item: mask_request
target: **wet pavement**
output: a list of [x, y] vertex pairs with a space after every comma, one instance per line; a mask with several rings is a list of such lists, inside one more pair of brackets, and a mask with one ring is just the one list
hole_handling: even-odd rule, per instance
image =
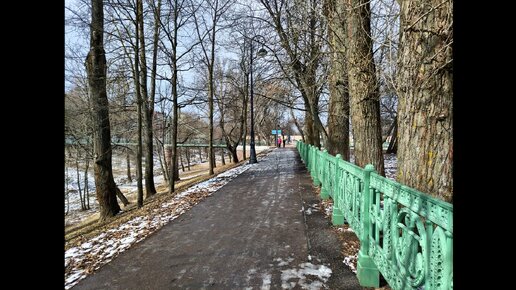
[[135, 245], [76, 285], [71, 289], [360, 289], [356, 276], [344, 265], [338, 239], [323, 213], [313, 208], [321, 200], [315, 195], [310, 178], [295, 148], [275, 148], [269, 155], [257, 158], [259, 162], [187, 212], [143, 241]]

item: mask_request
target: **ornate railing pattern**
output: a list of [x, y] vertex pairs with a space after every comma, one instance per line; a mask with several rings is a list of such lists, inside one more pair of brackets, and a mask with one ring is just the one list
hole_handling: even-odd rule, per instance
[[453, 205], [376, 174], [372, 165], [367, 165], [364, 169], [341, 159], [341, 155], [333, 156], [312, 146], [299, 141], [296, 146], [311, 175], [315, 186], [321, 186], [321, 198], [325, 199], [330, 197], [334, 200], [332, 220], [335, 225], [342, 224], [346, 221], [358, 236], [361, 243], [358, 260], [357, 274], [360, 284], [367, 287], [379, 287], [379, 272], [393, 289], [453, 289]]

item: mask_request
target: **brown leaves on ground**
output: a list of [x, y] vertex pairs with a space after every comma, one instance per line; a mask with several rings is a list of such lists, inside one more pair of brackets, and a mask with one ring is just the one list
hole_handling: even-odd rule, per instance
[[[357, 261], [358, 253], [360, 249], [360, 241], [356, 234], [346, 222], [344, 225], [334, 226], [333, 225], [332, 229], [337, 235], [341, 244], [341, 252], [345, 258], [347, 264], [351, 264], [350, 268], [356, 272], [357, 266]], [[326, 200], [321, 200], [318, 205], [318, 209], [325, 214], [325, 217], [331, 221], [332, 219], [333, 200], [330, 198]], [[382, 285], [386, 283], [384, 282], [382, 276], [379, 284], [383, 286], [379, 288], [369, 287], [365, 287], [362, 289], [373, 290], [371, 289], [380, 290], [392, 290], [388, 285]], [[320, 196], [320, 188], [313, 188], [317, 196]]]

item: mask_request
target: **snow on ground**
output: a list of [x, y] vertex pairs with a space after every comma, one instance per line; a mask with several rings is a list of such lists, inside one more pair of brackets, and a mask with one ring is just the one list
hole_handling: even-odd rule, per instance
[[396, 181], [397, 163], [397, 159], [396, 154], [384, 154], [384, 162], [385, 172], [386, 178]]
[[261, 285], [260, 290], [269, 290], [270, 288], [272, 275], [268, 273], [262, 275], [262, 287]]
[[307, 262], [300, 264], [294, 268], [283, 270], [281, 272], [282, 289], [294, 289], [297, 285], [304, 289], [317, 290], [322, 288], [324, 284], [332, 274], [332, 270], [328, 267], [324, 265], [315, 265], [311, 263]]
[[351, 270], [352, 272], [356, 274], [357, 272], [354, 265], [358, 263], [357, 262], [358, 254], [354, 254], [356, 255], [348, 256], [344, 257], [343, 263], [348, 266]]
[[161, 205], [160, 207], [153, 209], [151, 214], [147, 216], [139, 216], [119, 225], [118, 227], [109, 230], [85, 241], [78, 246], [69, 248], [65, 253], [65, 289], [69, 289], [81, 280], [103, 265], [107, 263], [134, 244], [140, 241], [169, 222], [175, 219], [202, 200], [202, 198], [195, 198], [201, 194], [205, 197], [212, 194], [240, 174], [253, 165], [247, 164], [227, 171], [213, 178], [198, 184], [177, 195], [170, 201]]
[[[384, 165], [386, 178], [396, 181], [397, 163], [397, 159], [396, 154], [384, 154]], [[353, 153], [351, 153], [350, 156], [350, 162], [354, 164], [355, 164], [355, 157]]]

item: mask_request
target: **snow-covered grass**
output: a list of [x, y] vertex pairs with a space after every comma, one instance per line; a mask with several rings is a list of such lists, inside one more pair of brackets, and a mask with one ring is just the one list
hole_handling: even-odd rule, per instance
[[144, 216], [138, 216], [107, 231], [89, 239], [74, 247], [69, 248], [65, 253], [65, 289], [71, 288], [82, 279], [111, 260], [134, 244], [142, 240], [146, 237], [171, 221], [175, 219], [199, 202], [205, 197], [212, 194], [240, 174], [248, 169], [251, 165], [248, 164], [234, 168], [206, 181], [200, 183], [176, 195], [171, 201], [161, 204], [162, 205], [151, 210], [151, 214]]

